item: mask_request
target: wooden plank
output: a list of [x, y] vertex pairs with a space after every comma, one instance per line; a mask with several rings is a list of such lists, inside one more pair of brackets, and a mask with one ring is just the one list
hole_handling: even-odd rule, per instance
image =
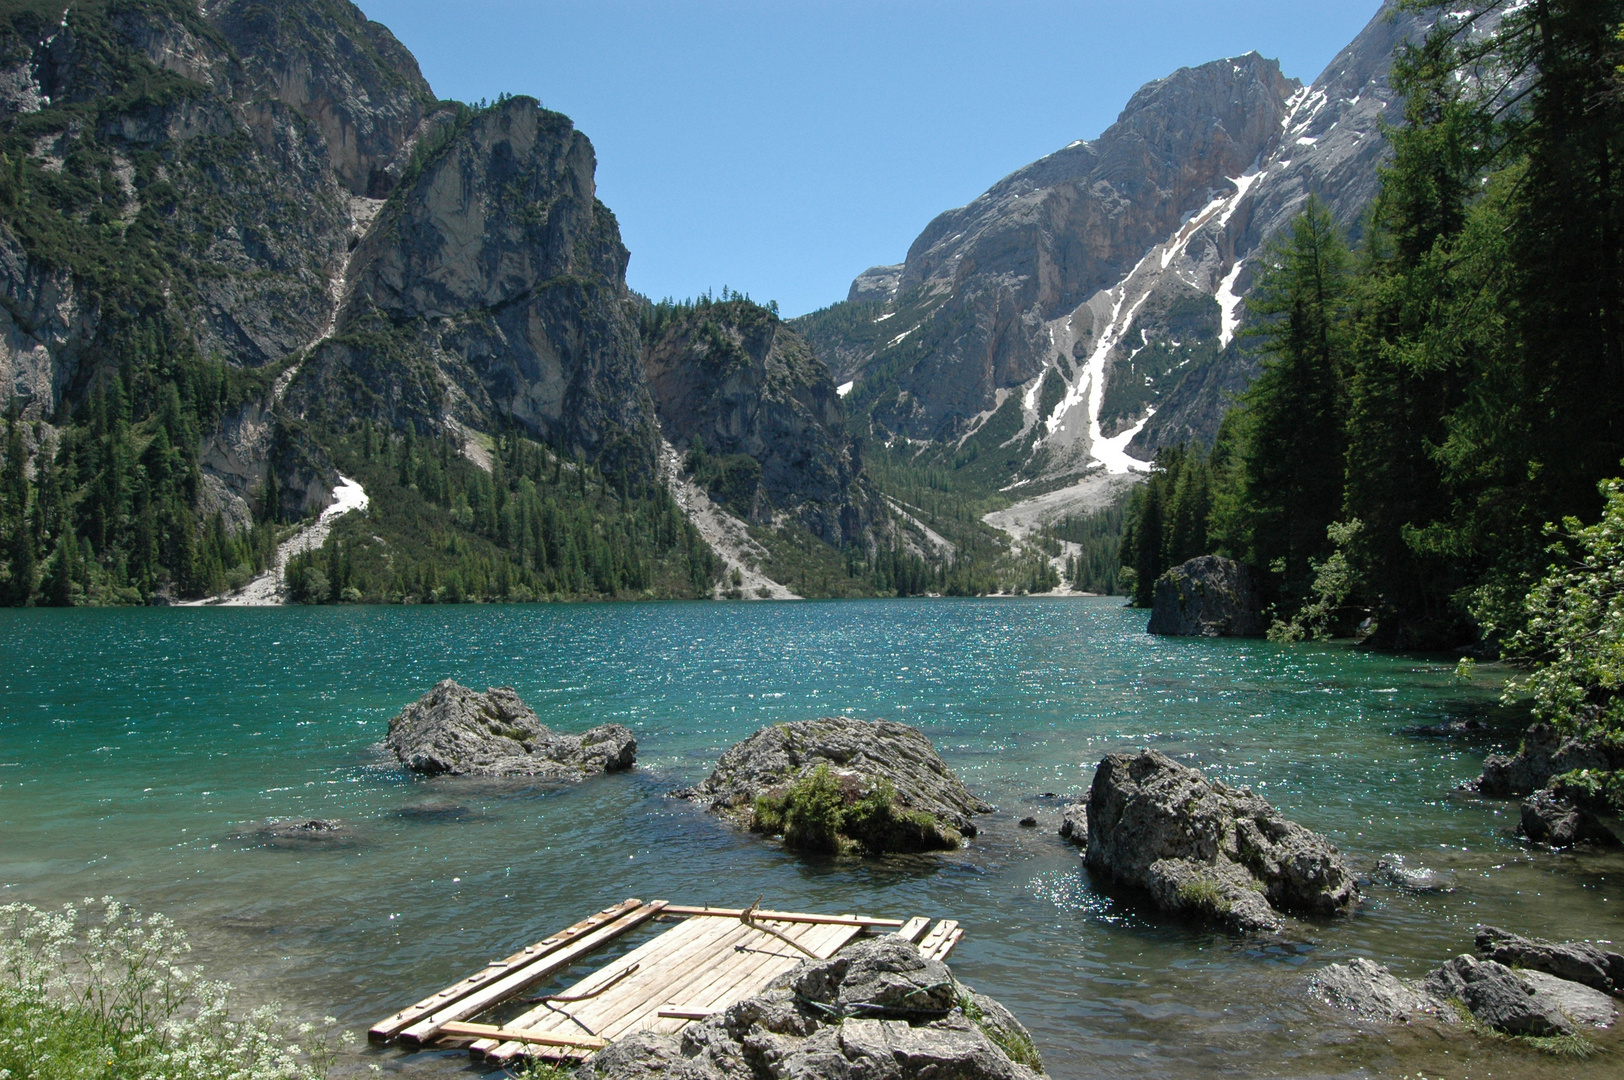
[[641, 906], [628, 914], [581, 937], [569, 945], [510, 972], [462, 999], [436, 1010], [400, 1032], [399, 1039], [420, 1044], [431, 1038], [447, 1023], [466, 1020], [566, 967], [612, 940], [643, 924], [667, 906], [665, 901], [657, 900]]
[[[637, 1031], [674, 1032], [696, 1020], [705, 1018], [761, 991], [773, 978], [806, 959], [805, 955], [775, 936], [752, 933], [743, 923], [736, 923], [732, 932], [710, 947], [723, 950], [703, 966], [702, 975], [688, 977], [686, 989], [679, 985], [649, 986], [639, 1001], [619, 1001], [614, 1011], [621, 1015], [607, 1021], [598, 1009], [582, 1015], [599, 1035], [612, 1041]], [[860, 926], [836, 924], [806, 924], [779, 926], [822, 957], [830, 956], [865, 930]], [[506, 1059], [523, 1056], [585, 1060], [591, 1054], [521, 1045], [515, 1042], [503, 1046]], [[742, 953], [732, 946], [749, 941], [752, 947]]]
[[[636, 1022], [668, 1002], [686, 986], [707, 979], [716, 967], [739, 962], [733, 946], [750, 940], [769, 938], [735, 919], [709, 919], [721, 933], [708, 935], [683, 953], [665, 961], [653, 960], [648, 970], [608, 994], [575, 1008], [554, 1012], [547, 1019], [525, 1025], [537, 1030], [567, 1030], [578, 1024], [609, 1040], [636, 1028]], [[518, 1043], [508, 1043], [486, 1052], [487, 1063], [501, 1063], [525, 1051]], [[791, 952], [790, 947], [774, 940], [772, 944]]]
[[[766, 921], [839, 925], [853, 925], [868, 928], [896, 929], [904, 925], [902, 920], [843, 915], [839, 916], [757, 910], [752, 912], [754, 917]], [[746, 909], [732, 909], [680, 906], [667, 907], [667, 914], [694, 916], [711, 916], [738, 919]]]
[[[661, 978], [672, 968], [700, 956], [715, 939], [724, 937], [742, 925], [735, 920], [709, 919], [689, 919], [621, 958], [614, 967], [620, 971], [633, 962], [639, 965], [638, 973], [604, 996], [612, 1001], [635, 995], [639, 988]], [[597, 1011], [584, 1001], [580, 1008], [550, 1007], [544, 1003], [509, 1021], [507, 1026], [532, 1030], [557, 1030], [582, 1024], [597, 1029], [586, 1017]], [[505, 1043], [489, 1040], [469, 1047], [473, 1056], [496, 1062], [504, 1061], [521, 1052], [522, 1046], [512, 1040]], [[593, 991], [610, 972], [595, 972], [561, 992], [560, 996], [575, 996]]]
[[927, 958], [939, 960], [943, 946], [948, 940], [959, 925], [955, 920], [940, 920], [932, 929], [920, 945], [920, 950]]
[[620, 904], [607, 908], [500, 961], [493, 961], [482, 970], [375, 1024], [368, 1032], [369, 1041], [385, 1043], [407, 1027], [441, 1007], [461, 999], [484, 987], [515, 967], [556, 951], [576, 938], [598, 927], [615, 921], [642, 905], [639, 899], [628, 899]]
[[547, 1034], [525, 1030], [483, 1024], [453, 1021], [441, 1026], [441, 1034], [453, 1036], [496, 1038], [539, 1045], [597, 1050], [609, 1045], [606, 1040], [587, 1036], [572, 1037]]
[[[628, 1015], [613, 1029], [616, 1036], [640, 1029], [655, 1016], [661, 1006], [713, 1010], [717, 998], [725, 995], [729, 987], [744, 983], [763, 986], [779, 971], [788, 970], [807, 957], [792, 946], [772, 936], [758, 933], [747, 933], [739, 944], [746, 948], [733, 948], [683, 984], [668, 986], [633, 1015]], [[801, 924], [797, 939], [811, 947], [825, 931], [825, 927], [815, 924]], [[860, 928], [836, 928], [836, 932], [860, 933]], [[790, 934], [797, 928], [790, 925]]]
[[917, 943], [930, 925], [930, 919], [926, 917], [915, 917], [908, 920], [896, 934], [908, 941]]
[[[673, 995], [668, 1000], [669, 1007], [717, 1012], [758, 993], [777, 977], [805, 960], [805, 956], [787, 945], [775, 940], [776, 948], [756, 955], [756, 959], [724, 969], [701, 985], [690, 986], [681, 996]], [[816, 926], [800, 935], [799, 940], [825, 959], [861, 933], [862, 928], [845, 926]], [[641, 1023], [623, 1026], [615, 1030], [611, 1037], [622, 1036], [632, 1030], [646, 1029], [664, 1033], [679, 1031], [684, 1023], [659, 1023], [660, 1016], [644, 1012]]]
[[950, 952], [954, 949], [963, 936], [963, 928], [955, 928], [947, 935], [942, 944], [938, 946], [933, 958], [940, 961], [945, 961]]
[[927, 958], [933, 955], [934, 950], [946, 936], [952, 927], [949, 920], [942, 920], [937, 922], [918, 944], [920, 950]]

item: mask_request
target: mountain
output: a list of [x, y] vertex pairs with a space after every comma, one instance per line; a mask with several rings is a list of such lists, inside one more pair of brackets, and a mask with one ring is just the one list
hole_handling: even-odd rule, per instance
[[366, 480], [372, 526], [335, 526], [323, 575], [334, 597], [709, 595], [724, 568], [665, 487], [666, 447], [702, 435], [760, 468], [762, 503], [746, 510], [769, 549], [784, 513], [829, 545], [855, 547], [860, 563], [887, 527], [884, 508], [863, 485], [833, 387], [800, 338], [762, 308], [733, 320], [739, 371], [713, 379], [705, 347], [671, 337], [645, 359], [641, 300], [626, 288], [627, 253], [613, 213], [596, 198], [594, 148], [567, 118], [521, 96], [475, 106], [437, 100], [408, 50], [346, 0], [0, 0], [0, 384], [11, 407], [0, 522], [0, 594], [10, 602], [120, 602], [211, 593], [271, 566], [280, 527], [331, 505], [341, 472]]
[[1141, 89], [1098, 140], [1074, 143], [1006, 177], [967, 206], [941, 214], [914, 241], [902, 265], [873, 267], [854, 280], [846, 301], [796, 322], [848, 389], [847, 412], [865, 417], [870, 434], [961, 469], [980, 457], [965, 448], [989, 442], [1001, 461], [988, 476], [1000, 486], [1059, 482], [1104, 467], [1113, 473], [1141, 469], [1159, 446], [1212, 439], [1232, 396], [1247, 385], [1256, 368], [1236, 338], [1255, 267], [1267, 244], [1314, 193], [1329, 202], [1340, 224], [1353, 230], [1376, 191], [1385, 146], [1380, 125], [1398, 119], [1389, 77], [1396, 46], [1419, 31], [1417, 19], [1388, 4], [1310, 87], [1303, 87], [1256, 53], [1178, 71]]
[[877, 497], [862, 479], [860, 449], [846, 436], [844, 410], [829, 373], [803, 338], [769, 311], [742, 299], [675, 307], [658, 315], [642, 359], [665, 437], [688, 454], [689, 469], [742, 519], [766, 525], [780, 512], [792, 514], [806, 529], [833, 547], [860, 546], [874, 521], [886, 517]]

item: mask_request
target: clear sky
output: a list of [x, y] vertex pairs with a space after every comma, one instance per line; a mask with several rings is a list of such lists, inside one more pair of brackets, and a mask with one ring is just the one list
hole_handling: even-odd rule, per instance
[[454, 0], [359, 0], [367, 15], [388, 25], [414, 53], [438, 96], [470, 101], [523, 92], [570, 116], [597, 147], [599, 197], [616, 212], [631, 257], [631, 287], [658, 299], [732, 287], [795, 316], [844, 298], [851, 279], [870, 265], [901, 262], [911, 241], [938, 212], [967, 203], [1005, 174], [1078, 138], [1093, 138], [1109, 125], [1138, 86], [1182, 67], [1253, 50], [1280, 60], [1286, 74], [1310, 82], [1377, 12], [1377, 0]]

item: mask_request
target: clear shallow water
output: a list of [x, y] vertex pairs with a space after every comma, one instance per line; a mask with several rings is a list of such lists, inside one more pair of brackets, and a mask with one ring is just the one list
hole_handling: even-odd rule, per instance
[[[1561, 1065], [1509, 1047], [1409, 1032], [1357, 1032], [1303, 996], [1304, 973], [1327, 961], [1368, 954], [1412, 976], [1469, 947], [1471, 926], [1483, 920], [1550, 936], [1624, 939], [1616, 884], [1624, 858], [1530, 854], [1510, 838], [1516, 808], [1450, 794], [1497, 743], [1417, 739], [1396, 729], [1477, 715], [1514, 742], [1516, 718], [1497, 709], [1492, 685], [1459, 683], [1447, 664], [1314, 647], [1154, 639], [1143, 633], [1144, 616], [1109, 600], [934, 600], [774, 604], [0, 612], [0, 899], [51, 903], [105, 893], [173, 916], [194, 935], [213, 974], [359, 1028], [493, 957], [626, 896], [817, 910], [958, 917], [968, 932], [953, 961], [959, 977], [1006, 1002], [1031, 1028], [1054, 1076], [1341, 1075], [1600, 1075], [1616, 1064]], [[1150, 744], [1236, 784], [1250, 784], [1296, 819], [1331, 836], [1360, 868], [1389, 851], [1459, 876], [1450, 896], [1416, 896], [1375, 886], [1357, 919], [1295, 924], [1279, 944], [1246, 943], [1156, 918], [1092, 888], [1075, 852], [1055, 838], [1059, 797], [1083, 793], [1101, 754]], [[940, 858], [806, 864], [664, 796], [705, 774], [722, 749], [765, 724], [838, 712], [920, 725], [968, 784], [1000, 808], [970, 849]], [[639, 770], [566, 789], [406, 777], [376, 751], [390, 715], [445, 676], [476, 687], [512, 684], [550, 726], [573, 731], [615, 720], [638, 734]], [[269, 847], [251, 834], [269, 818], [336, 817], [352, 828], [345, 844]], [[463, 1059], [389, 1056], [388, 1067], [452, 1069]]]

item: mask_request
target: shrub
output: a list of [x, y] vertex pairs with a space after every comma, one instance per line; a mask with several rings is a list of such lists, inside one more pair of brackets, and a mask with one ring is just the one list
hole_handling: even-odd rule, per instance
[[756, 831], [783, 836], [787, 849], [820, 854], [915, 852], [956, 849], [961, 841], [958, 831], [941, 825], [933, 815], [920, 811], [906, 811], [897, 805], [894, 787], [883, 778], [864, 790], [860, 778], [836, 776], [826, 763], [820, 763], [812, 772], [784, 787], [756, 798], [752, 828]]
[[190, 948], [184, 935], [162, 916], [141, 917], [107, 897], [99, 904], [84, 902], [101, 916], [82, 925], [80, 912], [71, 905], [51, 913], [23, 903], [0, 906], [0, 1077], [33, 1080], [320, 1080], [332, 1062], [332, 1052], [310, 1024], [293, 1025], [273, 1006], [261, 1007], [245, 1018], [232, 1017], [228, 984], [204, 980], [197, 969], [181, 964]]
[[1599, 524], [1585, 528], [1575, 519], [1567, 519], [1549, 550], [1558, 560], [1528, 595], [1526, 603], [1527, 625], [1513, 636], [1509, 652], [1536, 665], [1529, 675], [1508, 684], [1507, 697], [1531, 692], [1536, 716], [1570, 733], [1624, 738], [1624, 565], [1624, 481], [1614, 479], [1600, 485], [1607, 504]]

